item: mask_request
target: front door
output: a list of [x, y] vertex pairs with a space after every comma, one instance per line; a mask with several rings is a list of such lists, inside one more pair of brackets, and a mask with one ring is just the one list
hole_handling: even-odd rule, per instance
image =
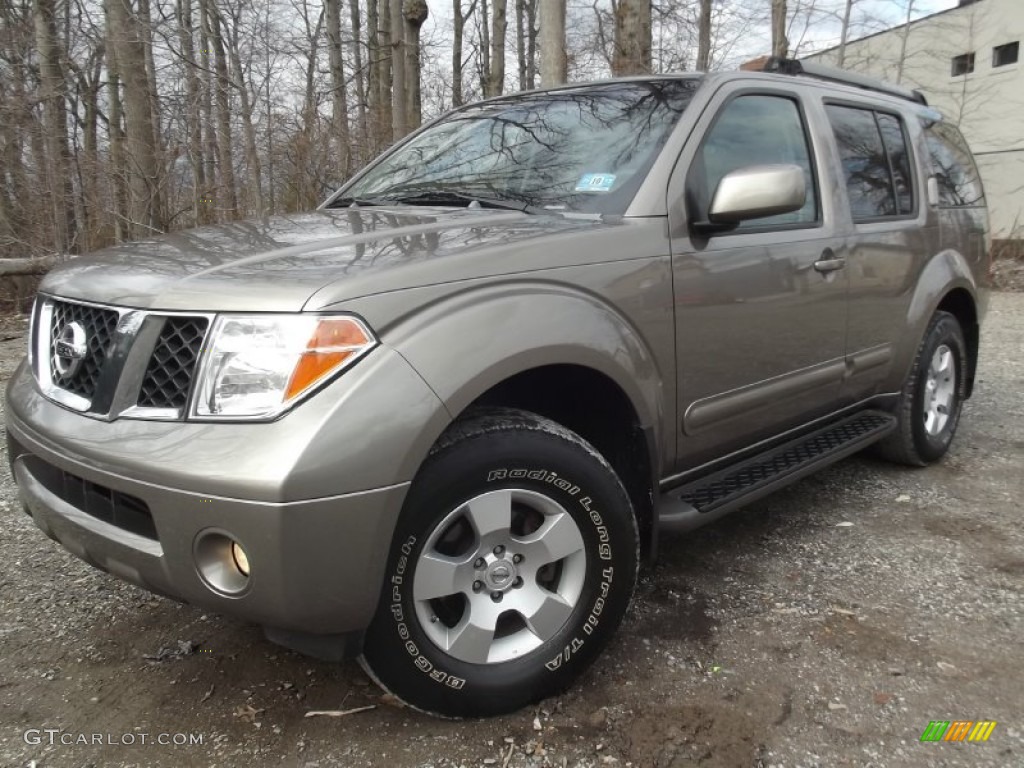
[[[827, 142], [815, 140], [809, 113], [820, 117], [820, 105], [807, 103], [800, 90], [752, 88], [734, 82], [721, 90], [704, 113], [678, 165], [686, 205], [669, 205], [672, 238], [678, 382], [680, 470], [693, 467], [826, 413], [837, 406], [843, 379], [847, 314], [847, 290], [842, 235], [836, 230], [833, 174], [827, 172], [832, 151]], [[799, 165], [805, 172], [807, 203], [797, 212], [745, 221], [733, 230], [709, 233], [695, 229], [692, 222], [706, 219], [712, 195], [723, 175], [744, 167], [776, 164]], [[669, 195], [681, 187], [674, 178]]]

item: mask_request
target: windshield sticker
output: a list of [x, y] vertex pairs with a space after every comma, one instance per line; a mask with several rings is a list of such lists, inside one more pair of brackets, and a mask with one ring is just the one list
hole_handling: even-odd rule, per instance
[[577, 183], [575, 187], [575, 192], [609, 192], [614, 185], [616, 178], [614, 174], [589, 173], [583, 175]]

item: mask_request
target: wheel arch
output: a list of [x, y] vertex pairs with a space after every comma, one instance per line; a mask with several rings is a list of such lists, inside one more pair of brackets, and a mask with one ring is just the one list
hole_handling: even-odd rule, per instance
[[657, 528], [654, 524], [654, 494], [657, 484], [653, 429], [644, 426], [627, 394], [613, 379], [594, 369], [574, 364], [553, 364], [523, 371], [500, 382], [483, 393], [468, 406], [467, 411], [483, 407], [510, 407], [530, 411], [560, 424], [586, 439], [612, 466], [629, 495], [640, 532], [642, 556], [649, 561], [655, 554]]
[[[663, 434], [663, 425], [673, 423], [674, 378], [666, 383], [657, 357], [639, 330], [618, 309], [597, 296], [567, 285], [537, 281], [520, 281], [474, 289], [456, 295], [405, 318], [399, 326], [390, 329], [384, 341], [403, 355], [443, 402], [453, 420], [478, 405], [518, 407], [559, 422], [591, 442], [620, 475], [637, 512], [645, 554], [654, 551], [653, 497], [662, 468], [674, 450], [674, 433]], [[623, 434], [627, 436], [623, 446], [611, 437]]]
[[977, 306], [973, 297], [965, 288], [959, 287], [951, 290], [942, 298], [936, 307], [936, 311], [945, 311], [956, 317], [962, 329], [967, 347], [968, 367], [966, 379], [966, 398], [972, 395], [976, 372], [980, 339], [980, 331]]
[[937, 311], [945, 311], [954, 315], [960, 323], [968, 348], [967, 397], [972, 393], [976, 367], [980, 336], [980, 304], [979, 288], [970, 265], [963, 255], [953, 250], [946, 250], [931, 258], [920, 274], [908, 308], [906, 326], [909, 330], [898, 349], [896, 358], [900, 363], [889, 388], [892, 392], [900, 390], [913, 364], [918, 348], [932, 318]]

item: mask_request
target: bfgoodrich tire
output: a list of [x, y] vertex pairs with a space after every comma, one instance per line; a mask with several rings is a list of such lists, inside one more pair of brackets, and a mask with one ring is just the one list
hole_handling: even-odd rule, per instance
[[901, 393], [896, 412], [899, 428], [878, 444], [878, 452], [882, 457], [895, 462], [913, 466], [924, 466], [938, 460], [947, 452], [957, 428], [965, 396], [968, 365], [967, 349], [961, 326], [954, 315], [941, 311], [934, 315], [920, 345], [913, 367]]
[[378, 611], [365, 639], [363, 664], [382, 687], [417, 709], [446, 716], [485, 716], [509, 712], [563, 690], [594, 660], [619, 625], [635, 586], [639, 556], [638, 530], [628, 496], [611, 467], [589, 444], [560, 425], [529, 412], [488, 408], [456, 423], [446, 432], [414, 480], [398, 523]]

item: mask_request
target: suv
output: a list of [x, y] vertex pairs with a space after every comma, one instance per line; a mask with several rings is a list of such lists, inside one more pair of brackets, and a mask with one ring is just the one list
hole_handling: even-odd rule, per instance
[[505, 713], [564, 689], [600, 653], [626, 612], [641, 563], [654, 558], [659, 531], [686, 531], [869, 445], [902, 464], [926, 465], [946, 453], [974, 380], [987, 268], [987, 214], [976, 166], [959, 132], [912, 91], [775, 59], [767, 72], [645, 77], [569, 86], [493, 99], [451, 112], [402, 141], [312, 212], [168, 234], [73, 260], [46, 276], [34, 308], [29, 354], [6, 390], [9, 457], [27, 510], [44, 532], [87, 562], [154, 592], [260, 623], [271, 640], [323, 658], [358, 656], [377, 683], [418, 709], [450, 716]]

